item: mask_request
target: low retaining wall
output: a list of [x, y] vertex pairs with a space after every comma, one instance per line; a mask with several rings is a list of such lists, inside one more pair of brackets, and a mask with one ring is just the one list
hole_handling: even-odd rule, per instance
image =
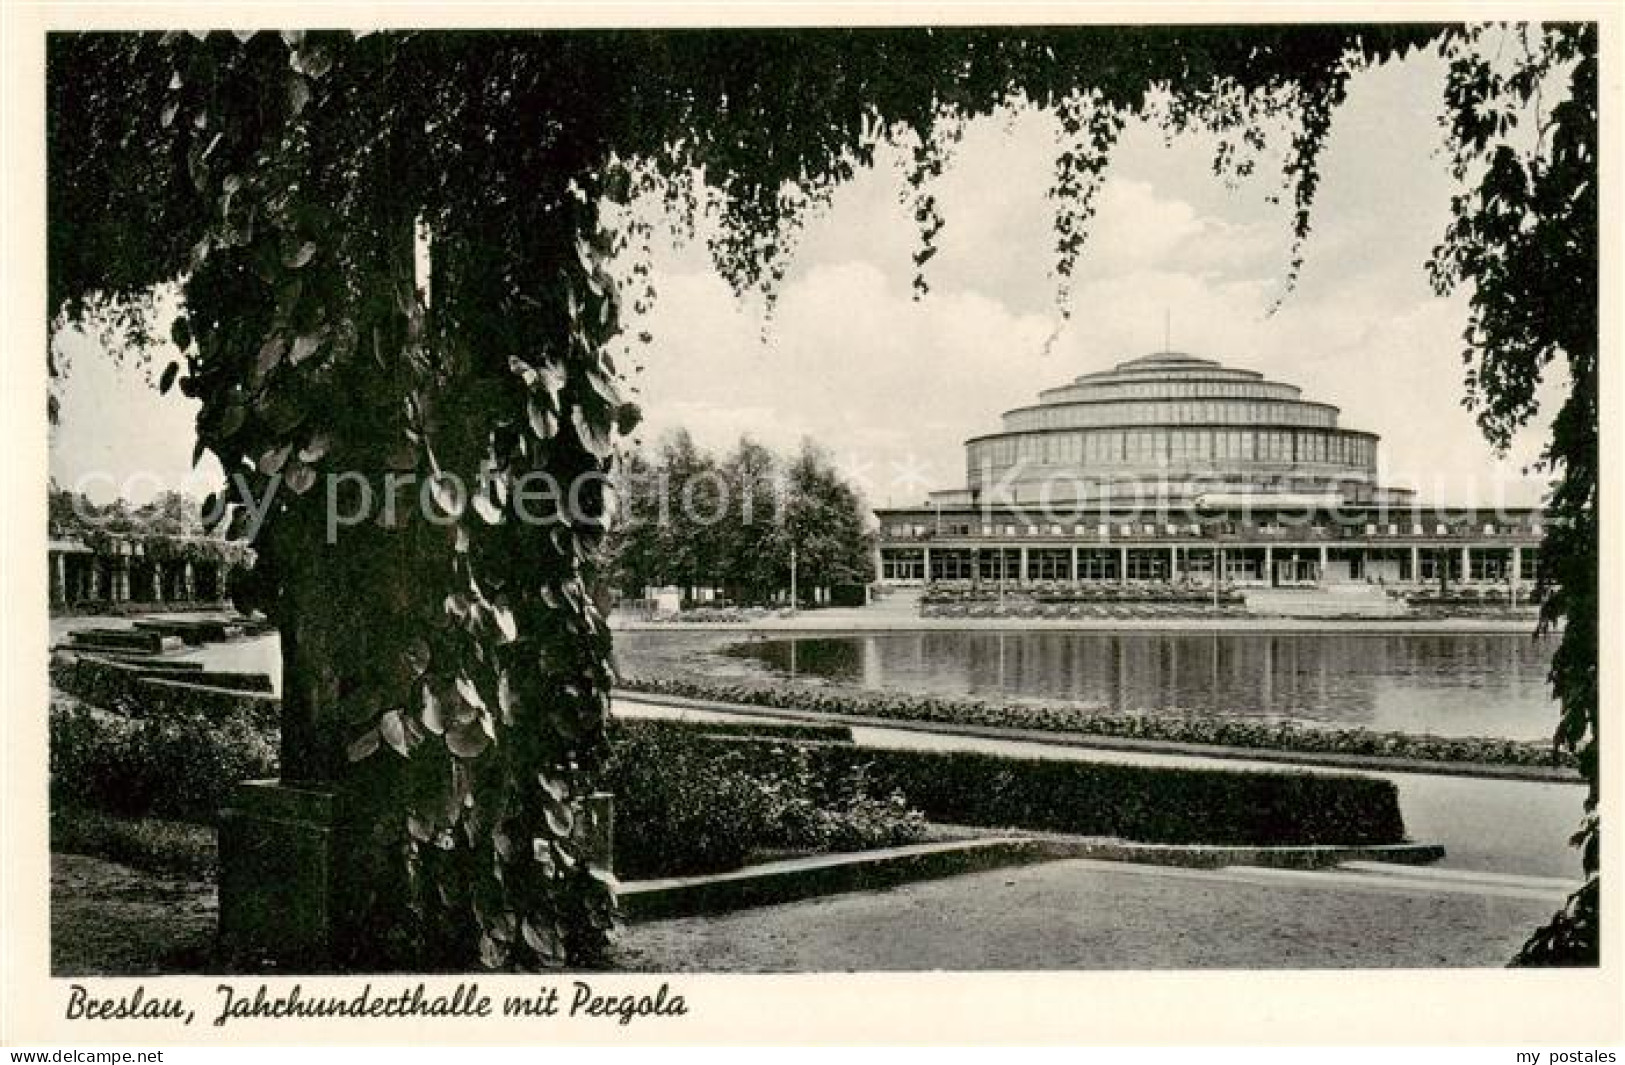
[[658, 920], [788, 902], [841, 892], [875, 890], [920, 880], [944, 877], [1004, 865], [1041, 861], [1048, 857], [1042, 843], [1036, 839], [996, 838], [906, 846], [863, 853], [832, 854], [776, 862], [713, 875], [624, 882], [617, 888], [617, 903], [623, 918], [633, 921]]

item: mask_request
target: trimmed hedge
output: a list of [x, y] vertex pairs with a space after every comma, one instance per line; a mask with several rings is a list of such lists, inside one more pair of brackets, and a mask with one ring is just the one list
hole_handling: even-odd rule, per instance
[[820, 748], [780, 740], [716, 736], [703, 731], [709, 723], [643, 720], [612, 723], [612, 754], [599, 785], [615, 794], [614, 869], [625, 880], [715, 873], [736, 868], [763, 851], [847, 851], [916, 842], [925, 835], [925, 819], [899, 796], [876, 789], [861, 765], [820, 761], [813, 756]]
[[767, 681], [738, 681], [683, 674], [622, 675], [621, 687], [631, 691], [747, 705], [768, 706], [814, 713], [855, 715], [886, 719], [1039, 730], [1245, 748], [1344, 754], [1430, 761], [1521, 766], [1574, 767], [1574, 757], [1545, 743], [1476, 737], [1462, 738], [1349, 729], [1305, 727], [1289, 721], [1271, 723], [1229, 718], [1103, 713], [1064, 704], [1006, 703], [976, 698], [859, 689], [828, 685], [813, 687]]
[[[1058, 759], [1020, 758], [977, 752], [858, 747], [835, 744], [804, 745], [818, 775], [828, 780], [860, 768], [874, 792], [898, 791], [930, 820], [957, 824], [1115, 837], [1139, 842], [1246, 846], [1359, 845], [1392, 844], [1405, 839], [1396, 786], [1388, 780], [1348, 774], [1139, 766]], [[738, 765], [781, 759], [783, 746], [759, 739], [700, 738], [695, 747], [709, 746], [708, 757]]]
[[156, 718], [175, 718], [198, 717], [214, 722], [246, 720], [272, 730], [280, 728], [280, 700], [268, 692], [240, 690], [192, 682], [191, 676], [171, 678], [149, 676], [139, 680], [136, 704], [146, 716]]
[[[977, 752], [864, 749], [861, 754], [877, 787], [898, 789], [932, 820], [983, 826], [1021, 828], [1118, 837], [1142, 842], [1258, 846], [1397, 843], [1405, 838], [1396, 785], [1377, 778], [1324, 774], [1153, 767], [1043, 759], [1017, 759]], [[854, 756], [851, 751], [828, 749], [823, 756], [838, 762]]]
[[88, 655], [58, 658], [51, 666], [52, 684], [59, 690], [100, 707], [139, 717], [199, 716], [218, 722], [244, 716], [267, 727], [278, 726], [279, 712], [269, 676], [261, 674], [214, 671], [192, 668], [191, 663], [154, 664], [121, 662]]
[[275, 732], [242, 715], [216, 720], [194, 714], [136, 719], [87, 707], [72, 698], [53, 697], [49, 721], [50, 740], [49, 755], [53, 805], [78, 805], [130, 817], [157, 815], [209, 824], [238, 781], [275, 775], [278, 757]]

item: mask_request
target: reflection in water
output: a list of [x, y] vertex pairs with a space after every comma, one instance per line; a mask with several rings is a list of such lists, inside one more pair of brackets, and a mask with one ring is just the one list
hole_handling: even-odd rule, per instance
[[[1197, 632], [976, 632], [904, 633], [757, 640], [734, 647], [731, 662], [807, 681], [829, 681], [868, 688], [1070, 702], [1102, 711], [1218, 715], [1455, 736], [1483, 735], [1530, 740], [1548, 739], [1556, 722], [1556, 707], [1547, 694], [1546, 677], [1555, 640], [1512, 633], [1416, 633], [1392, 634]], [[215, 669], [268, 671], [280, 686], [278, 638], [271, 634], [256, 639], [207, 646], [184, 653]], [[672, 645], [681, 660], [693, 662], [700, 645], [688, 647], [668, 634], [653, 634], [641, 642]], [[645, 634], [619, 634], [616, 644], [626, 651]]]
[[1218, 715], [1455, 736], [1486, 735], [1514, 739], [1549, 738], [1557, 716], [1545, 683], [1555, 641], [1514, 633], [1416, 633], [1392, 634], [1193, 632], [1071, 632], [936, 632], [762, 640], [737, 646], [732, 653], [780, 675], [884, 689], [1066, 701], [1103, 711]]

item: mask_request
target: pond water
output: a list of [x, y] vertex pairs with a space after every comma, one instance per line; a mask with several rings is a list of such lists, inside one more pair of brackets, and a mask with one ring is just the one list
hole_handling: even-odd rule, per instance
[[875, 689], [1069, 703], [1107, 712], [1152, 712], [1276, 721], [1288, 719], [1324, 726], [1529, 740], [1550, 738], [1558, 716], [1545, 681], [1556, 640], [1517, 633], [1296, 633], [1139, 631], [993, 632], [902, 633], [757, 639], [735, 645], [728, 654], [760, 674]]
[[[623, 664], [657, 659], [716, 675], [770, 676], [875, 689], [1069, 703], [1104, 711], [1233, 716], [1265, 721], [1291, 719], [1324, 726], [1528, 740], [1547, 739], [1558, 714], [1545, 680], [1556, 640], [1515, 633], [1287, 633], [1163, 631], [943, 632], [754, 638], [715, 635], [618, 633], [615, 644]], [[215, 669], [266, 671], [280, 687], [279, 641], [275, 634], [185, 651]], [[706, 654], [723, 644], [734, 644], [724, 656]]]

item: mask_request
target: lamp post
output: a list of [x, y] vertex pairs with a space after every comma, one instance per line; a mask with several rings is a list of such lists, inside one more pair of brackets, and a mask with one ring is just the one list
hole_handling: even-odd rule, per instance
[[798, 561], [797, 546], [792, 542], [790, 549], [790, 608], [793, 612], [798, 608], [797, 585], [798, 573], [797, 575]]

